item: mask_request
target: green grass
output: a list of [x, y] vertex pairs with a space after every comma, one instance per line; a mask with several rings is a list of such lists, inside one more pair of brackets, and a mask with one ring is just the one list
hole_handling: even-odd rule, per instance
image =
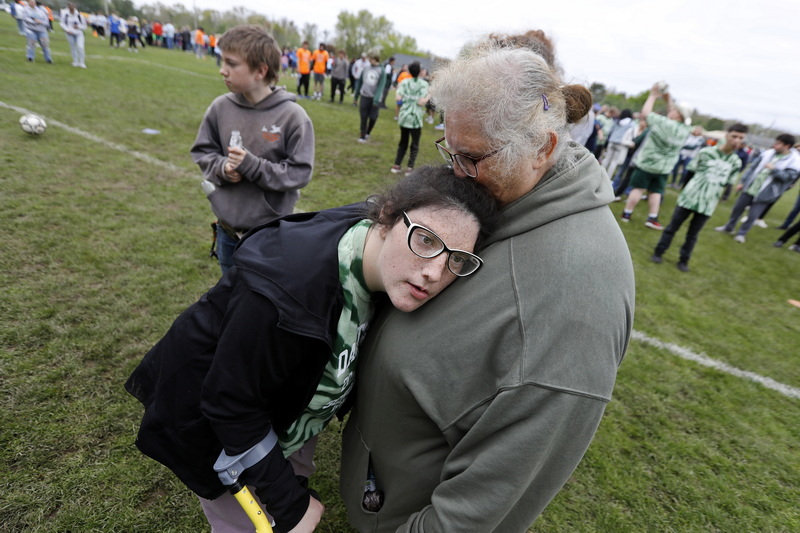
[[[136, 55], [87, 38], [87, 70], [72, 69], [66, 40], [58, 30], [52, 36], [55, 65], [24, 61], [24, 40], [16, 34], [11, 17], [0, 17], [0, 102], [26, 109], [162, 161], [157, 165], [51, 124], [44, 137], [27, 136], [17, 127], [18, 111], [0, 106], [0, 208], [6, 217], [0, 271], [0, 486], [0, 531], [203, 531], [209, 529], [193, 496], [165, 469], [137, 452], [133, 444], [142, 408], [121, 386], [145, 351], [161, 337], [177, 314], [217, 281], [219, 268], [209, 256], [211, 214], [188, 153], [206, 106], [224, 89], [212, 61], [198, 61], [191, 54], [150, 49]], [[614, 398], [592, 446], [572, 478], [531, 531], [751, 531], [800, 531], [800, 401], [634, 341], [620, 370]], [[800, 299], [800, 254], [772, 247], [777, 230], [754, 228], [743, 246], [710, 229], [724, 221], [733, 203], [723, 203], [701, 234], [689, 275], [674, 268], [682, 232], [659, 266], [647, 261], [659, 235], [643, 227], [645, 205], [638, 207], [633, 223], [623, 226], [635, 263], [637, 290], [636, 329], [648, 335], [800, 388], [800, 367], [797, 363], [800, 310], [786, 304], [789, 298]], [[317, 159], [313, 182], [304, 190], [298, 209], [320, 209], [358, 200], [394, 179], [389, 172], [398, 135], [391, 111], [383, 111], [369, 145], [357, 144], [358, 116], [354, 106], [302, 101], [316, 125]], [[311, 482], [321, 493], [328, 510], [319, 531], [349, 531], [337, 490], [339, 426], [336, 422], [323, 436], [318, 455], [319, 472]], [[426, 124], [419, 163], [437, 160], [434, 129]], [[797, 196], [793, 189], [766, 217], [772, 228], [782, 221]], [[668, 190], [661, 222], [667, 222], [677, 195]], [[161, 130], [157, 137], [140, 133], [143, 127]], [[293, 79], [281, 79], [293, 90]], [[617, 215], [623, 205], [610, 206]]]

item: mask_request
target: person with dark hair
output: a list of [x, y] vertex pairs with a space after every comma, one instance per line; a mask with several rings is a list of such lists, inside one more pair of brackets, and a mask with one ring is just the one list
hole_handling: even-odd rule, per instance
[[380, 105], [380, 100], [386, 80], [384, 69], [380, 64], [380, 58], [378, 52], [371, 52], [369, 56], [369, 65], [361, 73], [356, 85], [356, 98], [360, 98], [359, 104], [360, 118], [360, 135], [358, 141], [362, 143], [368, 142], [371, 132], [379, 117]]
[[314, 82], [314, 91], [312, 99], [321, 100], [324, 89], [324, 84], [327, 66], [330, 55], [324, 43], [319, 43], [318, 47], [311, 55], [311, 59]]
[[434, 144], [459, 177], [485, 185], [503, 206], [500, 226], [480, 252], [486, 263], [470, 283], [457, 283], [420, 310], [408, 316], [388, 308], [378, 316], [365, 341], [358, 370], [356, 403], [343, 433], [340, 490], [352, 525], [360, 532], [525, 532], [571, 476], [587, 449], [610, 400], [617, 371], [632, 332], [634, 297], [633, 267], [625, 239], [608, 206], [613, 199], [610, 181], [592, 154], [571, 140], [568, 129], [588, 112], [593, 100], [585, 86], [567, 85], [552, 64], [528, 46], [506, 46], [491, 39], [464, 48], [461, 56], [435, 72], [429, 93], [445, 118], [445, 137]]
[[398, 87], [397, 92], [398, 97], [402, 102], [398, 116], [398, 123], [401, 134], [394, 164], [391, 168], [391, 173], [398, 173], [402, 171], [402, 163], [410, 143], [410, 151], [406, 173], [410, 173], [413, 169], [416, 161], [423, 124], [423, 120], [426, 106], [429, 100], [428, 91], [429, 83], [419, 77], [421, 69], [420, 63], [415, 61], [408, 66], [408, 71], [411, 77], [402, 81]]
[[719, 232], [733, 234], [738, 220], [744, 212], [745, 208], [749, 206], [747, 218], [741, 225], [734, 238], [737, 243], [745, 243], [746, 235], [754, 224], [763, 214], [765, 210], [796, 182], [800, 173], [800, 152], [794, 148], [795, 138], [788, 134], [780, 134], [771, 149], [765, 151], [751, 163], [736, 187], [737, 192], [744, 191], [739, 197], [734, 205], [728, 223], [714, 229]]
[[258, 25], [236, 26], [225, 32], [219, 40], [222, 62], [220, 72], [230, 92], [216, 98], [206, 111], [191, 151], [192, 160], [202, 169], [205, 179], [202, 186], [218, 219], [216, 237], [217, 256], [223, 273], [232, 266], [232, 253], [239, 239], [251, 228], [292, 212], [300, 195], [299, 190], [310, 182], [314, 163], [315, 143], [313, 124], [305, 111], [297, 104], [295, 95], [276, 85], [279, 77], [281, 53], [273, 37]]
[[609, 178], [613, 180], [617, 167], [624, 162], [630, 148], [634, 147], [634, 139], [636, 128], [636, 122], [632, 117], [632, 113], [630, 109], [624, 109], [620, 114], [619, 118], [613, 126], [606, 144], [606, 150], [601, 163], [606, 170]]
[[308, 95], [311, 72], [311, 54], [308, 41], [303, 41], [302, 45], [296, 50], [298, 79], [297, 93], [299, 98], [309, 99]]
[[344, 49], [339, 49], [333, 62], [331, 74], [331, 94], [330, 103], [334, 102], [337, 90], [339, 93], [339, 103], [342, 105], [345, 93], [345, 85], [348, 75], [350, 65], [347, 59]]
[[497, 204], [482, 186], [456, 177], [450, 168], [423, 167], [383, 195], [372, 197], [366, 202], [319, 212], [290, 215], [250, 231], [236, 249], [233, 266], [212, 289], [178, 317], [166, 335], [149, 351], [125, 384], [126, 390], [144, 404], [145, 412], [135, 444], [143, 453], [169, 467], [199, 498], [213, 531], [253, 532], [253, 525], [219, 479], [220, 459], [250, 464], [238, 479], [251, 486], [281, 532], [312, 532], [324, 510], [316, 495], [306, 484], [314, 470], [313, 452], [317, 436], [340, 409], [353, 389], [359, 349], [381, 293], [399, 311], [407, 313], [420, 308], [460, 277], [472, 276], [483, 262], [473, 251], [486, 239], [496, 220]]
[[72, 67], [86, 68], [85, 61], [85, 40], [84, 31], [87, 27], [87, 23], [84, 17], [76, 8], [74, 2], [69, 2], [66, 9], [62, 10], [60, 17], [60, 25], [65, 32], [69, 43], [72, 57]]
[[668, 250], [673, 238], [683, 223], [691, 217], [685, 241], [681, 249], [677, 268], [683, 272], [689, 272], [688, 265], [700, 231], [712, 215], [727, 184], [735, 183], [741, 168], [741, 160], [736, 151], [745, 143], [745, 135], [748, 130], [747, 126], [737, 123], [728, 128], [724, 144], [703, 148], [690, 162], [687, 171], [694, 174], [680, 194], [672, 217], [656, 246], [651, 259], [654, 263], [661, 263], [663, 254]]

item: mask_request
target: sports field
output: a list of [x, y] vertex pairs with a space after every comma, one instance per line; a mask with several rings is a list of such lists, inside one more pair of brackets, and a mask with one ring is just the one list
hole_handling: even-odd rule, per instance
[[[216, 282], [220, 268], [208, 255], [213, 218], [188, 152], [207, 104], [225, 90], [212, 60], [200, 61], [191, 54], [148, 48], [137, 55], [87, 36], [87, 70], [72, 68], [66, 39], [59, 29], [51, 35], [55, 64], [25, 62], [24, 41], [10, 16], [0, 13], [0, 204], [5, 221], [0, 276], [0, 531], [17, 532], [169, 532], [208, 531], [194, 496], [164, 468], [138, 453], [133, 445], [142, 407], [121, 387], [131, 370], [181, 311]], [[614, 398], [594, 442], [576, 473], [530, 531], [542, 532], [706, 532], [800, 532], [800, 310], [786, 302], [800, 299], [800, 254], [771, 246], [798, 193], [794, 188], [767, 214], [768, 229], [754, 228], [743, 245], [711, 229], [725, 221], [733, 202], [723, 203], [701, 234], [688, 274], [675, 269], [682, 231], [660, 266], [648, 262], [659, 233], [644, 227], [643, 204], [623, 228], [632, 251], [637, 283], [636, 333], [619, 373]], [[396, 177], [389, 173], [399, 133], [390, 111], [383, 111], [369, 144], [358, 144], [358, 113], [347, 98], [344, 105], [303, 100], [316, 129], [317, 157], [313, 180], [303, 192], [298, 209], [314, 210], [359, 200]], [[349, 532], [337, 490], [339, 423], [325, 432], [318, 459], [319, 473], [311, 480], [328, 509], [319, 531]], [[25, 134], [16, 122], [27, 111], [44, 116], [50, 127], [40, 138]], [[425, 125], [419, 164], [440, 161], [432, 143], [440, 133]], [[668, 190], [661, 221], [666, 224], [678, 194]], [[293, 91], [296, 82], [288, 75], [280, 80]], [[623, 205], [611, 204], [616, 215]]]

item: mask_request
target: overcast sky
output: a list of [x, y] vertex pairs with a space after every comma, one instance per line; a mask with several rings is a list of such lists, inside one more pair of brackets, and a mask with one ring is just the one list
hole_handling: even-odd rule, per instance
[[453, 58], [464, 43], [491, 32], [520, 32], [530, 29], [543, 29], [556, 43], [558, 57], [570, 82], [587, 84], [596, 81], [631, 95], [647, 89], [657, 80], [668, 80], [674, 98], [689, 102], [702, 113], [770, 126], [800, 135], [800, 0], [675, 0], [659, 1], [629, 0], [529, 2], [503, 0], [450, 2], [423, 0], [376, 0], [263, 2], [259, 0], [177, 0], [191, 8], [225, 10], [241, 5], [274, 19], [289, 18], [301, 29], [306, 22], [318, 25], [320, 39], [325, 29], [333, 35], [338, 12], [366, 9], [375, 16], [385, 15], [399, 33], [415, 37], [420, 48]]

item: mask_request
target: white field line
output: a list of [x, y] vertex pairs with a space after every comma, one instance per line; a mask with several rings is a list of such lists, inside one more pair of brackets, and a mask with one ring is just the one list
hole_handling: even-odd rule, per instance
[[199, 173], [195, 174], [190, 172], [185, 169], [168, 162], [160, 160], [141, 152], [127, 148], [126, 146], [103, 139], [92, 134], [53, 119], [36, 112], [0, 101], [0, 107], [16, 111], [21, 114], [35, 114], [44, 118], [48, 125], [56, 126], [93, 142], [100, 144], [112, 149], [119, 151], [150, 164], [163, 168], [177, 174], [200, 182], [202, 179]]
[[632, 338], [640, 342], [662, 349], [666, 350], [674, 355], [710, 368], [758, 383], [765, 387], [778, 392], [788, 397], [800, 399], [800, 389], [783, 384], [772, 379], [752, 372], [739, 369], [728, 364], [711, 358], [703, 354], [697, 354], [687, 349], [672, 343], [667, 343], [651, 337], [634, 329], [632, 333]]

